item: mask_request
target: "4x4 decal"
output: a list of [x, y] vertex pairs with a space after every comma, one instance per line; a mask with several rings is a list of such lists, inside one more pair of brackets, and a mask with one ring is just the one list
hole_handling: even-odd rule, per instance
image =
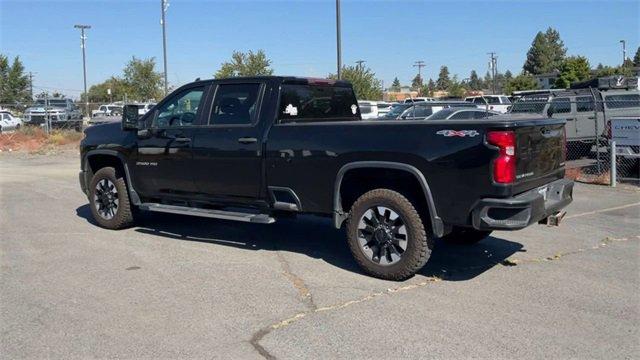
[[474, 130], [441, 130], [436, 132], [436, 134], [445, 136], [446, 137], [464, 137], [468, 136], [470, 137], [474, 137], [481, 134], [478, 131]]

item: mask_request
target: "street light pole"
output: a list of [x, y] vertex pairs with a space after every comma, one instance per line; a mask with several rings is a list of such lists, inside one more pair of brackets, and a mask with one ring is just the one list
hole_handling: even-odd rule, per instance
[[165, 16], [167, 9], [169, 5], [168, 0], [161, 0], [161, 23], [162, 27], [163, 47], [163, 60], [164, 82], [164, 91], [165, 97], [168, 92], [167, 69], [167, 63], [166, 40], [166, 25]]
[[624, 40], [620, 40], [620, 42], [622, 45], [622, 53], [623, 55], [622, 60], [622, 64], [623, 66], [626, 60], [626, 41]]
[[338, 80], [342, 79], [342, 65], [341, 42], [341, 28], [340, 5], [340, 0], [336, 0], [336, 23], [337, 45], [337, 76]]
[[92, 27], [89, 25], [80, 25], [78, 24], [73, 27], [81, 30], [81, 43], [83, 63], [83, 73], [84, 85], [85, 107], [85, 115], [88, 115], [89, 110], [89, 102], [87, 90], [87, 83], [86, 62], [86, 56], [85, 47], [86, 49], [85, 42], [86, 38], [84, 33], [85, 29], [89, 29]]

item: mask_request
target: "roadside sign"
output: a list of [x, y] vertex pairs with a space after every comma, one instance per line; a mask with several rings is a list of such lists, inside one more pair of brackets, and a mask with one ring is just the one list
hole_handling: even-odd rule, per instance
[[616, 142], [617, 145], [630, 146], [640, 146], [640, 116], [638, 117], [623, 117], [611, 118], [611, 140]]

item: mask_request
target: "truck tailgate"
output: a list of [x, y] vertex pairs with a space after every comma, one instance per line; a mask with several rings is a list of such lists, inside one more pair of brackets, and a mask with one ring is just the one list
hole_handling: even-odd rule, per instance
[[565, 150], [565, 144], [564, 123], [551, 124], [542, 122], [539, 124], [530, 124], [516, 129], [516, 188], [520, 191], [524, 191], [564, 176]]

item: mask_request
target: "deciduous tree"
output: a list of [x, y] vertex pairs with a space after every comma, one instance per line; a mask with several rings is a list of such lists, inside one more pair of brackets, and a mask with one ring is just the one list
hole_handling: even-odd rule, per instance
[[[369, 67], [351, 66], [344, 66], [341, 73], [342, 79], [351, 82], [357, 99], [362, 100], [382, 100], [382, 84], [380, 80], [376, 78], [375, 74]], [[337, 75], [333, 74], [329, 74], [329, 79], [337, 79]]]
[[515, 91], [530, 90], [534, 90], [539, 88], [538, 84], [534, 77], [530, 74], [522, 72], [523, 73], [506, 81], [504, 88], [504, 93], [511, 95]]
[[238, 51], [234, 51], [230, 61], [222, 63], [221, 67], [214, 75], [215, 78], [224, 78], [244, 76], [253, 76], [272, 75], [273, 71], [271, 68], [271, 60], [269, 60], [263, 50], [258, 50], [257, 52], [249, 51], [245, 53]]

